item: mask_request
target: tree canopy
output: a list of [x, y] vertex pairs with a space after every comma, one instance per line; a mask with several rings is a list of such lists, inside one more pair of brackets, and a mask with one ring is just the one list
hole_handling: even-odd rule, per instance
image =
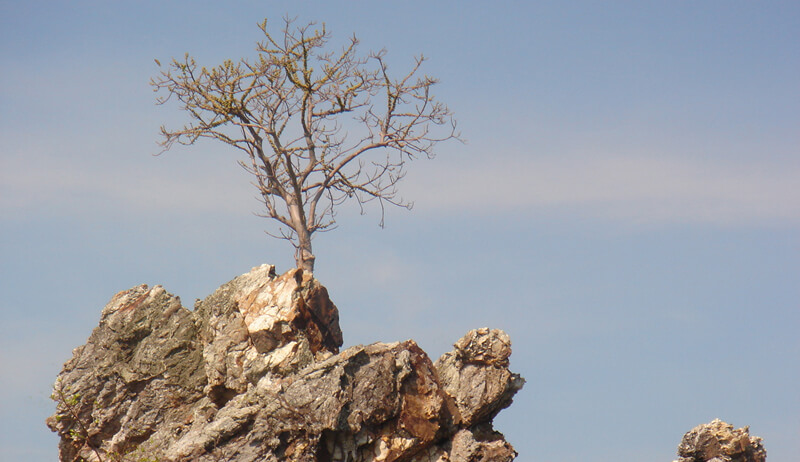
[[297, 266], [312, 271], [315, 261], [311, 243], [313, 234], [335, 228], [337, 206], [349, 200], [356, 201], [363, 211], [365, 202], [377, 201], [383, 226], [385, 203], [410, 208], [412, 204], [398, 196], [397, 186], [405, 174], [406, 162], [421, 157], [433, 158], [433, 146], [442, 141], [459, 138], [451, 111], [431, 93], [437, 79], [419, 73], [426, 58], [418, 56], [408, 71], [397, 76], [389, 73], [385, 50], [358, 54], [358, 39], [354, 35], [339, 49], [331, 50], [329, 44], [331, 37], [324, 24], [317, 28], [315, 22], [298, 27], [293, 20], [285, 20], [281, 33], [271, 34], [266, 20], [258, 25], [264, 37], [256, 46], [257, 55], [252, 59], [226, 60], [215, 67], [202, 67], [188, 54], [163, 66], [156, 60], [161, 72], [151, 80], [159, 105], [175, 99], [191, 120], [180, 129], [161, 128], [164, 152], [176, 144], [191, 145], [203, 137], [218, 140], [242, 152], [238, 162], [253, 176], [265, 209], [261, 215], [278, 221], [278, 231], [269, 235], [289, 240], [294, 246]]

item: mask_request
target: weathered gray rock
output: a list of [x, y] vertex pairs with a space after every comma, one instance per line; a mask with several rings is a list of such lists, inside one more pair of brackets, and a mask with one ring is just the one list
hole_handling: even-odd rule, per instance
[[493, 430], [490, 422], [470, 428], [460, 429], [453, 437], [438, 445], [429, 448], [411, 459], [416, 462], [444, 462], [448, 461], [471, 462], [509, 462], [515, 459], [517, 454], [513, 448], [504, 438], [502, 434]]
[[60, 435], [60, 460], [263, 461], [511, 461], [517, 453], [490, 424], [495, 414], [508, 405], [525, 380], [507, 370], [511, 343], [503, 331], [480, 329], [470, 332], [434, 365], [414, 341], [351, 347], [339, 354], [342, 338], [336, 309], [324, 289], [310, 274], [295, 269], [279, 277], [270, 265], [264, 265], [225, 284], [190, 311], [182, 307], [179, 300], [158, 287], [140, 286], [116, 295], [103, 310], [100, 324], [84, 346], [77, 348], [56, 382], [54, 397], [58, 403], [56, 414], [48, 419], [48, 426]]
[[202, 346], [198, 341], [192, 313], [182, 307], [179, 299], [167, 293], [160, 287], [139, 286], [115, 295], [102, 312], [99, 326], [94, 330], [86, 344], [74, 350], [72, 359], [66, 363], [54, 386], [54, 398], [60, 403], [56, 415], [48, 419], [48, 426], [62, 436], [60, 447], [60, 460], [77, 460], [78, 456], [97, 461], [97, 455], [90, 448], [103, 446], [108, 453], [127, 453], [158, 432], [168, 432], [171, 426], [192, 413], [192, 404], [200, 399], [206, 379], [203, 372]]
[[716, 419], [709, 423], [700, 425], [685, 434], [678, 448], [679, 459], [673, 462], [766, 462], [766, 451], [763, 446], [761, 438], [749, 436], [749, 427], [736, 429], [731, 425], [720, 420]]
[[498, 412], [511, 404], [512, 397], [524, 384], [524, 379], [508, 370], [508, 359], [511, 353], [511, 343], [507, 334], [500, 330], [491, 330], [487, 328], [481, 328], [468, 333], [454, 345], [455, 350], [444, 354], [435, 364], [445, 392], [454, 399], [460, 421], [464, 426], [468, 426], [493, 419]]

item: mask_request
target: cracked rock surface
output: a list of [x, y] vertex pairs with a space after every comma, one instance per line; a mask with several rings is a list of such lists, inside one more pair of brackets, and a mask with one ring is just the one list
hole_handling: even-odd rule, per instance
[[102, 312], [100, 322], [85, 345], [76, 348], [55, 383], [56, 412], [46, 423], [60, 437], [59, 460], [116, 461], [420, 461], [513, 461], [517, 452], [492, 425], [493, 416], [511, 404], [514, 394], [522, 388], [524, 379], [508, 370], [511, 344], [505, 332], [484, 328], [470, 331], [435, 363], [412, 341], [353, 346], [339, 353], [342, 341], [337, 308], [330, 300], [326, 289], [307, 272], [292, 270], [279, 276], [272, 265], [262, 265], [220, 287], [191, 311], [161, 287], [138, 286], [115, 295]]

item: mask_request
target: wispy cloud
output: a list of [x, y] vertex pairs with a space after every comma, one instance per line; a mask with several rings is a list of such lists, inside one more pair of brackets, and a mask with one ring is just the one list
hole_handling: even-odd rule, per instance
[[[417, 210], [460, 212], [474, 214], [526, 214], [562, 212], [634, 225], [655, 225], [673, 223], [700, 223], [721, 225], [776, 224], [800, 226], [800, 165], [747, 161], [722, 161], [671, 155], [607, 154], [593, 152], [551, 156], [506, 155], [482, 160], [475, 154], [443, 157], [431, 162], [415, 162], [411, 173], [401, 187], [404, 196], [416, 200]], [[192, 148], [192, 153], [169, 153], [157, 160], [146, 154], [128, 153], [124, 162], [96, 162], [97, 155], [80, 157], [77, 163], [67, 155], [55, 156], [53, 147], [31, 146], [35, 153], [4, 153], [0, 170], [0, 210], [5, 214], [33, 213], [44, 207], [56, 207], [60, 210], [76, 213], [126, 209], [133, 213], [173, 212], [188, 213], [228, 212], [241, 215], [260, 211], [255, 188], [249, 184], [250, 178], [236, 167], [232, 157], [205, 151], [203, 147]]]
[[558, 157], [528, 157], [516, 156], [503, 162], [449, 162], [441, 165], [438, 160], [414, 171], [409, 184], [409, 195], [418, 199], [417, 205], [420, 209], [467, 211], [471, 213], [528, 213], [559, 208], [567, 211], [633, 224], [686, 223], [707, 223], [724, 225], [766, 223], [800, 224], [800, 166], [778, 166], [753, 163], [715, 162], [673, 156], [593, 155], [570, 155]]
[[217, 164], [216, 168], [210, 162], [200, 166], [191, 159], [154, 159], [145, 154], [129, 157], [137, 159], [117, 163], [94, 162], [89, 158], [74, 162], [67, 158], [43, 154], [39, 155], [4, 156], [0, 173], [0, 211], [7, 215], [41, 213], [41, 209], [56, 210], [73, 214], [106, 213], [110, 210], [124, 210], [136, 214], [159, 212], [188, 213], [229, 212], [237, 214], [246, 214], [258, 210], [255, 189], [249, 184], [244, 172], [238, 172], [232, 160], [225, 164]]

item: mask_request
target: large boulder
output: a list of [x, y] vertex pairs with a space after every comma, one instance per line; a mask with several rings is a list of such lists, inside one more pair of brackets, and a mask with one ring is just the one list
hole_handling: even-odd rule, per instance
[[510, 402], [525, 380], [507, 370], [511, 343], [503, 331], [482, 329], [471, 331], [435, 363], [412, 341], [353, 346], [339, 353], [342, 339], [337, 310], [324, 287], [309, 273], [296, 269], [279, 276], [272, 265], [262, 265], [224, 285], [190, 311], [161, 287], [139, 286], [116, 295], [102, 311], [100, 323], [85, 344], [75, 350], [56, 381], [53, 398], [57, 401], [57, 413], [48, 419], [48, 426], [60, 435], [60, 460], [263, 461], [511, 461], [517, 454], [492, 425], [492, 418]]

